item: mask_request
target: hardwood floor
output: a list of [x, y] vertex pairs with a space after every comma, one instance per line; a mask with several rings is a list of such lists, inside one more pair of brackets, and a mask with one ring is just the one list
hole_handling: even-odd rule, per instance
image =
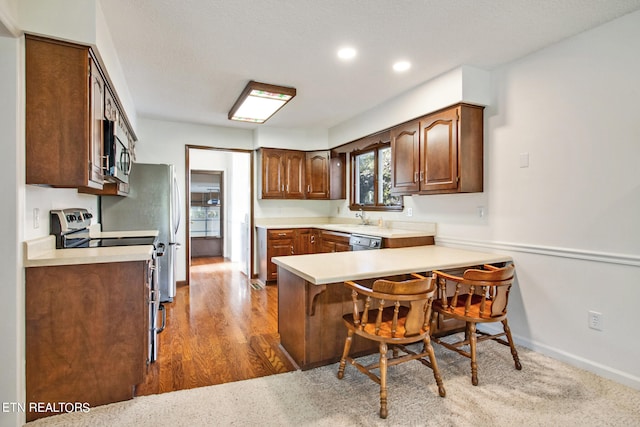
[[254, 287], [235, 265], [218, 258], [194, 258], [191, 264], [191, 285], [178, 287], [173, 303], [166, 304], [167, 318], [165, 330], [159, 336], [158, 360], [149, 367], [145, 382], [136, 387], [136, 395], [146, 395], [249, 379], [296, 369], [278, 347], [279, 339], [277, 332], [277, 286]]

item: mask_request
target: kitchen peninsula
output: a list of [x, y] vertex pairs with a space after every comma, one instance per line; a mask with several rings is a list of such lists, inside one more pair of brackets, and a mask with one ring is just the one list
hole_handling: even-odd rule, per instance
[[[410, 273], [428, 274], [435, 269], [445, 270], [511, 262], [512, 257], [505, 255], [464, 250], [434, 245], [394, 248], [369, 251], [341, 252], [278, 257], [271, 259], [278, 267], [278, 327], [282, 345], [301, 369], [308, 369], [339, 361], [347, 332], [342, 322], [342, 315], [352, 310], [351, 294], [342, 283], [347, 279], [371, 283], [373, 279], [385, 277], [400, 280]], [[351, 350], [355, 354], [371, 351], [376, 346], [355, 337]]]

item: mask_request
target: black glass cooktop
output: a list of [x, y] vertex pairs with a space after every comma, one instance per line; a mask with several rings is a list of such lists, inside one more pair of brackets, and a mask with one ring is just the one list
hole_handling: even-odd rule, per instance
[[156, 246], [156, 238], [152, 236], [147, 236], [145, 237], [115, 237], [95, 239], [84, 238], [72, 239], [66, 239], [65, 244], [65, 248], [105, 248], [115, 246], [132, 246], [151, 245]]
[[127, 246], [150, 245], [155, 245], [157, 238], [149, 236], [150, 237], [131, 237], [109, 238], [92, 239], [87, 242], [87, 247], [104, 247]]

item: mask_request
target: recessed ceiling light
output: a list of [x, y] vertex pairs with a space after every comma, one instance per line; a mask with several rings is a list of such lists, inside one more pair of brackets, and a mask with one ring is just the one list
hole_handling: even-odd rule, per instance
[[340, 59], [347, 60], [353, 59], [356, 56], [357, 52], [354, 48], [350, 47], [344, 47], [344, 48], [339, 49], [337, 54]]
[[407, 61], [399, 61], [393, 64], [393, 70], [397, 72], [403, 72], [409, 70], [411, 66], [411, 63]]

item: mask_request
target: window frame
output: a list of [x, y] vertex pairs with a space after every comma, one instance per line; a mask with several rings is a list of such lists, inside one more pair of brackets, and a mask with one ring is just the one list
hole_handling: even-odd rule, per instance
[[[404, 210], [404, 200], [402, 195], [398, 195], [401, 201], [399, 205], [384, 205], [379, 203], [379, 190], [381, 187], [380, 182], [381, 174], [379, 170], [379, 153], [381, 149], [391, 148], [390, 142], [383, 142], [373, 144], [361, 149], [352, 151], [349, 155], [350, 157], [350, 194], [349, 209], [352, 211], [358, 211], [362, 209], [364, 211], [383, 211], [398, 212]], [[374, 205], [366, 205], [356, 203], [356, 157], [360, 155], [374, 152]]]

